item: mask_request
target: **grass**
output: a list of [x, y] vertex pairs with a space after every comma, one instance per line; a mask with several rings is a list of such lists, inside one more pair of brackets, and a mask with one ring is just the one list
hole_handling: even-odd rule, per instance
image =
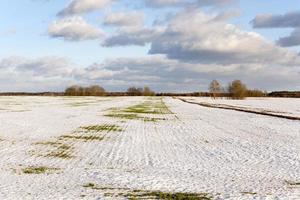
[[288, 185], [293, 186], [300, 186], [300, 182], [297, 182], [285, 181]]
[[46, 157], [52, 157], [65, 159], [69, 159], [73, 158], [72, 153], [74, 148], [71, 146], [67, 144], [65, 144], [59, 141], [51, 141], [47, 142], [40, 142], [35, 144], [42, 145], [48, 145], [53, 147], [53, 150], [45, 155], [43, 156]]
[[97, 184], [92, 183], [88, 183], [84, 185], [82, 185], [84, 186], [82, 187], [89, 188], [96, 190], [130, 190], [126, 188], [118, 188], [106, 187], [102, 187], [95, 185]]
[[84, 140], [85, 142], [90, 141], [101, 141], [105, 138], [103, 137], [92, 135], [78, 135], [80, 136], [72, 135], [64, 135], [59, 138], [63, 139], [67, 139], [80, 140]]
[[159, 101], [147, 101], [143, 102], [143, 103], [128, 107], [124, 109], [123, 108], [123, 112], [128, 113], [147, 114], [171, 114], [171, 112], [165, 104], [161, 98]]
[[112, 113], [105, 115], [104, 116], [116, 118], [126, 119], [130, 120], [137, 119], [141, 119], [141, 117], [136, 114], [131, 114], [121, 113], [115, 112], [113, 113]]
[[[93, 183], [88, 183], [84, 185], [83, 186], [83, 187], [92, 189], [96, 190], [111, 191], [105, 193], [105, 196], [112, 197], [122, 197], [130, 200], [147, 199], [152, 199], [171, 200], [211, 200], [212, 198], [211, 196], [206, 193], [176, 193], [157, 191], [152, 191], [136, 190], [132, 190], [125, 188], [118, 188], [104, 187], [100, 187]], [[111, 192], [113, 190], [117, 190], [119, 191], [122, 190], [126, 192]]]
[[42, 166], [39, 167], [28, 167], [24, 169], [22, 169], [23, 173], [28, 174], [41, 174], [48, 173], [59, 169], [55, 168], [50, 168]]
[[148, 114], [155, 115], [172, 114], [172, 113], [165, 104], [162, 99], [156, 100], [158, 99], [148, 99], [148, 100], [142, 103], [136, 105], [121, 109], [116, 109], [118, 108], [111, 109], [111, 113], [104, 115], [108, 117], [109, 117], [125, 119], [130, 120], [142, 120], [146, 122], [154, 122], [163, 120], [167, 120], [165, 118], [159, 117], [152, 117], [144, 116]]
[[159, 121], [166, 120], [165, 118], [153, 117], [147, 117], [141, 116], [137, 114], [133, 114], [119, 113], [109, 113], [111, 114], [103, 115], [109, 117], [125, 119], [130, 120], [142, 120], [146, 122], [155, 122]]
[[92, 132], [121, 132], [122, 130], [122, 128], [117, 125], [113, 125], [106, 124], [102, 125], [97, 125], [89, 126], [79, 127], [85, 131]]
[[145, 192], [137, 193], [133, 193], [125, 195], [129, 200], [146, 199], [151, 199], [170, 200], [211, 200], [211, 196], [210, 198], [208, 194], [189, 193], [173, 193], [157, 191], [143, 191]]
[[256, 195], [258, 193], [254, 192], [241, 192], [242, 194], [247, 195]]

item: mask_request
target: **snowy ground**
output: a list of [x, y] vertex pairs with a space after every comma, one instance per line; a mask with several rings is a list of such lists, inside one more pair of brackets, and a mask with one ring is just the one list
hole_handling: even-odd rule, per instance
[[[23, 97], [0, 97], [0, 199], [123, 199], [130, 194], [134, 193], [138, 195], [138, 191], [149, 191], [206, 193], [213, 199], [300, 199], [300, 122], [228, 110], [214, 109], [186, 103], [179, 100], [167, 97], [162, 100], [169, 109], [162, 106], [161, 98], [127, 97], [109, 98]], [[299, 100], [286, 99], [274, 100], [249, 100], [235, 104], [272, 109], [299, 115]], [[159, 112], [141, 113], [141, 107], [130, 108], [143, 102], [156, 108]], [[112, 125], [119, 128], [108, 131], [102, 127]], [[97, 131], [84, 128], [98, 125]], [[37, 171], [38, 167], [43, 167], [44, 171]]]
[[294, 98], [248, 98], [245, 100], [231, 100], [224, 98], [219, 98], [215, 99], [203, 97], [183, 97], [183, 99], [186, 99], [194, 102], [203, 103], [207, 103], [215, 105], [223, 105], [232, 106], [240, 108], [244, 108], [256, 111], [259, 111], [287, 116], [300, 117], [300, 99]]

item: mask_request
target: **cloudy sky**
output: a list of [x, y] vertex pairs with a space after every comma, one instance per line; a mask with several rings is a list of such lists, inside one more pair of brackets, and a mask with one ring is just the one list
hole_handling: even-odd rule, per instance
[[30, 92], [45, 91], [63, 91], [65, 87], [75, 84], [82, 85], [99, 84], [111, 91], [122, 91], [131, 86], [149, 86], [157, 91], [185, 92], [194, 91], [206, 91], [211, 80], [216, 79], [225, 85], [232, 79], [242, 79], [249, 87], [267, 90], [300, 90], [300, 0], [112, 0], [11, 0], [1, 4], [0, 11], [0, 92], [11, 91], [26, 91]]

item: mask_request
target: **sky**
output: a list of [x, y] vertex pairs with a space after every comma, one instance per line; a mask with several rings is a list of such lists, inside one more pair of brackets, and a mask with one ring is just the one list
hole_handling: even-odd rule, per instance
[[25, 92], [62, 91], [67, 87], [73, 85], [80, 85], [84, 86], [97, 84], [102, 86], [109, 91], [123, 91], [132, 86], [140, 87], [147, 86], [158, 92], [183, 92], [206, 91], [211, 80], [218, 79], [225, 88], [230, 81], [239, 79], [246, 83], [249, 88], [271, 91], [278, 90], [300, 90], [300, 0], [137, 0], [11, 0], [3, 3], [0, 8], [0, 92]]

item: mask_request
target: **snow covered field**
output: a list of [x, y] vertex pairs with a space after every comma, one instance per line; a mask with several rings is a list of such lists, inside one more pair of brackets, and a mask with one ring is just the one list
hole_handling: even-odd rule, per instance
[[261, 111], [263, 112], [276, 114], [296, 117], [300, 117], [300, 99], [294, 98], [248, 98], [245, 100], [231, 100], [224, 98], [219, 98], [215, 99], [203, 97], [183, 97], [183, 99], [186, 99], [195, 102], [204, 103], [208, 103], [214, 105], [220, 105], [231, 106], [239, 108], [243, 108], [256, 111]]
[[[300, 121], [296, 121], [234, 111], [209, 108], [187, 103], [168, 97], [162, 99], [157, 97], [110, 97], [104, 98], [82, 97], [77, 98], [57, 97], [0, 97], [0, 199], [129, 199], [151, 197], [157, 197], [157, 191], [172, 193], [193, 193], [201, 199], [300, 199]], [[300, 100], [286, 99], [253, 99], [244, 101], [234, 101], [220, 100], [220, 103], [279, 111], [299, 116]], [[195, 97], [194, 101], [203, 101]]]

